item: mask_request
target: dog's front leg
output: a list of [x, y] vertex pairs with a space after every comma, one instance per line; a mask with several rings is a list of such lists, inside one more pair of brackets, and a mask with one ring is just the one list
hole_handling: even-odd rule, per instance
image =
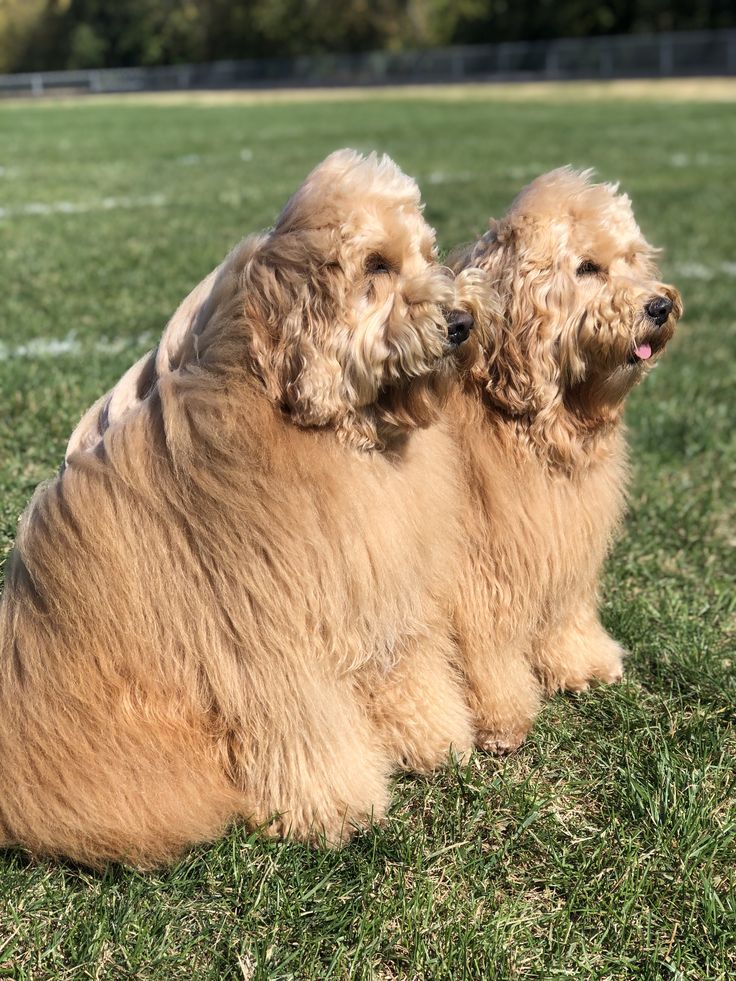
[[511, 752], [521, 745], [541, 708], [542, 691], [528, 657], [529, 637], [504, 620], [500, 613], [496, 618], [487, 614], [491, 604], [478, 595], [476, 604], [468, 594], [456, 612], [455, 621], [461, 655], [461, 664], [466, 679], [467, 697], [473, 714], [476, 732], [475, 743], [478, 748], [500, 754]]
[[623, 662], [626, 652], [607, 632], [600, 621], [595, 601], [592, 597], [586, 597], [564, 618], [555, 622], [534, 643], [533, 658], [536, 670], [546, 692], [565, 691], [583, 691], [595, 683], [614, 683], [620, 681], [623, 675]]
[[375, 669], [366, 679], [366, 703], [380, 740], [394, 765], [401, 769], [422, 773], [431, 773], [446, 763], [451, 753], [463, 758], [473, 747], [473, 720], [457, 667], [458, 653], [445, 625], [438, 622], [423, 635], [411, 638], [404, 643], [391, 670]]
[[260, 827], [267, 835], [332, 846], [344, 845], [356, 830], [382, 820], [388, 806], [390, 765], [355, 694], [350, 678], [335, 679], [318, 670], [318, 661], [294, 660], [286, 677], [273, 676], [263, 683], [268, 698], [252, 703], [247, 726], [242, 727], [230, 750], [233, 778], [242, 791], [246, 803], [241, 816], [252, 826]]

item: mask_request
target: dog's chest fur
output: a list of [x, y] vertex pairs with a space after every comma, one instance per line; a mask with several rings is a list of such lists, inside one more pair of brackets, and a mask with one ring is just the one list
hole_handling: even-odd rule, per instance
[[521, 441], [512, 421], [485, 413], [470, 415], [460, 435], [468, 493], [465, 527], [468, 550], [465, 576], [481, 587], [492, 609], [496, 630], [532, 632], [563, 617], [570, 606], [595, 590], [598, 573], [623, 512], [627, 469], [624, 438], [620, 430], [610, 435], [584, 467], [568, 472], [548, 466], [536, 448]]
[[[216, 568], [218, 581], [232, 584], [230, 622], [262, 643], [258, 623], [278, 623], [280, 636], [295, 645], [304, 646], [350, 671], [369, 661], [390, 664], [406, 639], [426, 629], [439, 605], [448, 603], [459, 542], [459, 481], [457, 463], [447, 434], [439, 427], [413, 434], [401, 456], [361, 452], [343, 446], [332, 433], [297, 428], [261, 398], [242, 399], [227, 415], [234, 420], [227, 443], [227, 472], [216, 474], [208, 458], [195, 461], [190, 470], [200, 485], [199, 504], [186, 515], [195, 540], [213, 553], [202, 562]], [[199, 512], [210, 516], [205, 527], [197, 528]], [[211, 429], [207, 418], [195, 421], [199, 429]], [[211, 492], [202, 482], [213, 478], [217, 481]], [[213, 506], [200, 502], [211, 495]]]
[[344, 663], [356, 666], [369, 660], [390, 666], [406, 639], [424, 631], [438, 608], [448, 603], [459, 551], [459, 478], [447, 435], [437, 428], [414, 434], [402, 459], [392, 459], [380, 453], [366, 454], [335, 447], [334, 463], [327, 456], [305, 462], [302, 513], [315, 507], [310, 501], [319, 500], [320, 517], [306, 536], [307, 542], [323, 543], [310, 559], [305, 555], [304, 575], [312, 578], [322, 603], [336, 604], [332, 615], [323, 619], [344, 625], [340, 638], [344, 650], [332, 652]]

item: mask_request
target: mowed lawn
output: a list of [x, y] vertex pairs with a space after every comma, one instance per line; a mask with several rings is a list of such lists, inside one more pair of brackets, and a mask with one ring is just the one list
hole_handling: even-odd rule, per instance
[[262, 841], [240, 829], [190, 854], [173, 870], [145, 876], [115, 867], [103, 875], [14, 853], [0, 854], [0, 976], [19, 978], [439, 978], [724, 979], [736, 977], [736, 846], [734, 629], [736, 433], [736, 106], [725, 102], [563, 97], [513, 99], [474, 91], [467, 95], [217, 104], [114, 102], [0, 106], [0, 554], [10, 550], [18, 516], [37, 483], [56, 472], [69, 433], [83, 410], [152, 344], [179, 300], [244, 234], [267, 226], [312, 165], [341, 145], [388, 151], [419, 180], [443, 250], [472, 237], [538, 172], [565, 163], [594, 168], [629, 191], [645, 234], [664, 248], [663, 271], [683, 292], [686, 316], [661, 366], [631, 397], [628, 412], [634, 475], [626, 527], [607, 567], [603, 594], [605, 624], [632, 651], [623, 685], [550, 701], [524, 748], [505, 761], [481, 755], [430, 780], [399, 778], [389, 822], [336, 853]]

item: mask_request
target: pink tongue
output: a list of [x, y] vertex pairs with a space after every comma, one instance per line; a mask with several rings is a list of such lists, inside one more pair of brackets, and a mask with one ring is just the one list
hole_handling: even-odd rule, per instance
[[652, 353], [650, 345], [645, 343], [639, 346], [635, 349], [635, 353], [638, 358], [642, 360], [646, 360], [650, 358]]

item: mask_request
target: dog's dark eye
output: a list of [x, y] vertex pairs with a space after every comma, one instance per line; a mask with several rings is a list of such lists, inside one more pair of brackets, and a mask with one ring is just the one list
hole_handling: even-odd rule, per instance
[[581, 262], [577, 268], [576, 273], [577, 276], [595, 275], [601, 272], [601, 267], [591, 260], [590, 259], [586, 259]]
[[394, 271], [389, 261], [384, 257], [378, 254], [374, 254], [369, 257], [366, 262], [366, 271], [368, 275], [389, 274]]

